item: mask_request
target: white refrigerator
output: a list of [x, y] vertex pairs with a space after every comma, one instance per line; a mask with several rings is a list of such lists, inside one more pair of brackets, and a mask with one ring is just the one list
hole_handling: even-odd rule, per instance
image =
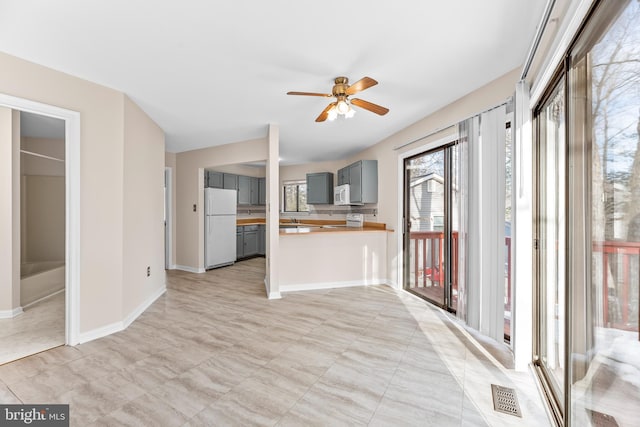
[[208, 269], [233, 264], [236, 259], [236, 224], [237, 202], [237, 191], [228, 189], [205, 188], [205, 268]]

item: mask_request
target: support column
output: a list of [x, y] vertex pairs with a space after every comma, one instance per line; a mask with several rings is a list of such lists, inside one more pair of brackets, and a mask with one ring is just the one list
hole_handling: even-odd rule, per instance
[[278, 125], [270, 124], [268, 132], [268, 152], [266, 168], [266, 195], [267, 199], [266, 216], [266, 273], [265, 282], [267, 293], [269, 299], [276, 299], [281, 298], [279, 286], [279, 174], [279, 129]]

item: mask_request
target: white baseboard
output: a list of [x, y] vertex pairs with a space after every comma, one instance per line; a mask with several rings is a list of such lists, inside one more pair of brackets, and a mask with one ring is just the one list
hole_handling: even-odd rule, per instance
[[112, 323], [86, 332], [80, 333], [78, 339], [78, 343], [82, 344], [115, 333], [122, 331], [132, 324], [150, 305], [166, 292], [166, 287], [163, 286], [148, 298], [121, 321]]
[[17, 316], [23, 313], [23, 308], [19, 306], [19, 307], [15, 308], [11, 310], [0, 310], [0, 319], [9, 319]]
[[200, 273], [204, 273], [206, 270], [203, 268], [198, 268], [187, 266], [179, 265], [175, 265], [175, 269], [184, 271], [198, 274]]
[[123, 321], [123, 329], [125, 329], [129, 326], [146, 310], [161, 296], [166, 292], [166, 286], [163, 286], [155, 292], [141, 304], [128, 315]]
[[359, 280], [351, 281], [329, 282], [298, 284], [280, 285], [280, 292], [284, 293], [289, 292], [293, 292], [313, 290], [331, 289], [335, 288], [354, 287], [362, 286], [383, 285], [387, 284], [387, 279], [380, 279], [378, 280]]
[[268, 297], [268, 299], [272, 300], [275, 299], [281, 299], [282, 297], [281, 293], [279, 292], [269, 292]]
[[123, 322], [119, 321], [85, 332], [80, 333], [78, 336], [78, 343], [81, 344], [97, 339], [104, 337], [111, 334], [116, 333], [123, 330]]
[[384, 284], [392, 288], [397, 290], [401, 290], [402, 289], [401, 287], [395, 280], [387, 279]]
[[43, 301], [56, 295], [60, 293], [65, 292], [65, 288], [63, 288], [48, 295], [31, 302], [23, 306], [23, 309], [25, 309], [39, 302]]
[[178, 269], [176, 265], [175, 264], [171, 264], [166, 268], [164, 269], [169, 270], [173, 270]]

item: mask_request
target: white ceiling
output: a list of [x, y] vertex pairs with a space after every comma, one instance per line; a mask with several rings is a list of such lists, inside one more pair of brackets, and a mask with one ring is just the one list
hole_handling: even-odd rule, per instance
[[[270, 122], [280, 126], [281, 156], [285, 164], [343, 158], [376, 143], [523, 63], [545, 4], [544, 0], [452, 0], [448, 1], [384, 0], [321, 1], [283, 0], [184, 1], [132, 0], [89, 1], [85, 0], [0, 0], [0, 50], [5, 52], [125, 92], [165, 130], [168, 151], [176, 152], [264, 137]], [[348, 76], [352, 83], [366, 75], [380, 83], [356, 96], [391, 109], [385, 117], [360, 109], [354, 118], [321, 123], [313, 121], [330, 100], [318, 97], [287, 96], [286, 91], [330, 92], [335, 76]]]

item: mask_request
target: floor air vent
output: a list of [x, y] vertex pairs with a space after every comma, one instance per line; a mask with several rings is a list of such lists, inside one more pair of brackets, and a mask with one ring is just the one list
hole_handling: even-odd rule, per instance
[[494, 408], [494, 410], [500, 412], [520, 417], [522, 417], [515, 390], [511, 388], [491, 384], [492, 393]]

